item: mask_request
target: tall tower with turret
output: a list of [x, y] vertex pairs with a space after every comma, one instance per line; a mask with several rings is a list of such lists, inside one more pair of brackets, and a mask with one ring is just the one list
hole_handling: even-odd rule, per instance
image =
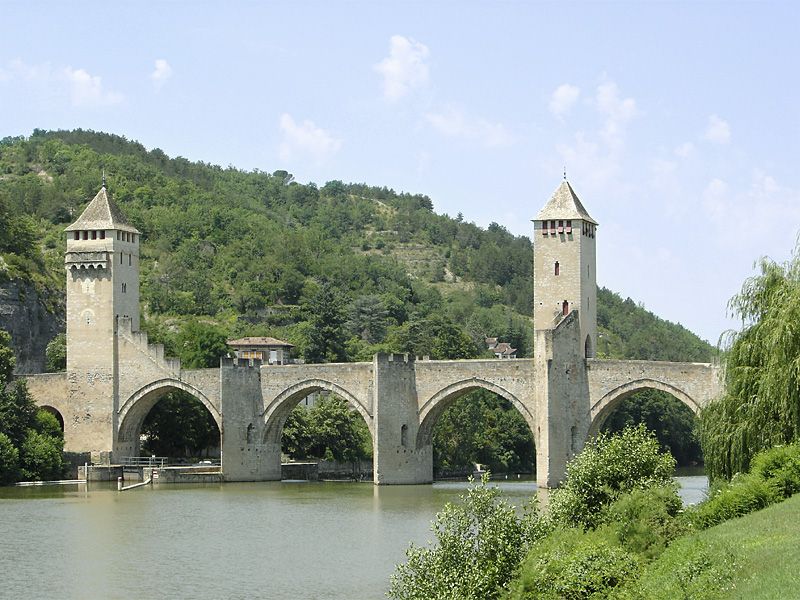
[[566, 178], [534, 220], [534, 329], [552, 329], [574, 309], [578, 310], [584, 357], [594, 357], [597, 342], [596, 275], [596, 232], [598, 224], [588, 213]]
[[67, 280], [66, 291], [67, 369], [71, 401], [81, 408], [82, 417], [70, 426], [84, 430], [81, 434], [90, 445], [93, 460], [105, 462], [113, 447], [118, 407], [117, 324], [120, 317], [130, 317], [133, 330], [139, 329], [139, 231], [128, 222], [109, 196], [104, 180], [102, 187], [77, 220], [66, 228], [67, 239], [65, 261]]

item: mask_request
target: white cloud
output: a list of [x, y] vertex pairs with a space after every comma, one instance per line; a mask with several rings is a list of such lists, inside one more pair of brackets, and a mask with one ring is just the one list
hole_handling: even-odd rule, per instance
[[427, 46], [410, 38], [399, 35], [393, 35], [390, 40], [390, 54], [373, 68], [383, 76], [384, 96], [391, 101], [396, 101], [406, 95], [413, 89], [426, 84], [429, 78], [429, 69], [426, 63], [429, 53]]
[[435, 113], [426, 113], [425, 118], [435, 129], [446, 136], [474, 140], [487, 147], [497, 147], [510, 145], [514, 140], [513, 136], [502, 123], [492, 122], [482, 118], [475, 118], [468, 116], [463, 110], [449, 105], [443, 111]]
[[341, 140], [334, 138], [328, 131], [316, 126], [311, 120], [305, 120], [301, 123], [297, 123], [290, 114], [285, 113], [280, 116], [279, 126], [283, 136], [279, 149], [280, 160], [289, 161], [296, 157], [309, 157], [318, 163], [322, 163], [338, 151], [341, 147]]
[[719, 144], [726, 144], [730, 142], [731, 136], [730, 124], [715, 114], [709, 117], [708, 124], [703, 137], [707, 140]]
[[707, 185], [702, 196], [702, 204], [705, 211], [712, 219], [721, 220], [730, 214], [730, 204], [728, 200], [729, 193], [727, 183], [718, 178], [713, 178]]
[[579, 97], [581, 90], [577, 87], [566, 83], [557, 87], [555, 91], [552, 93], [549, 105], [549, 109], [555, 116], [560, 118], [569, 112]]
[[621, 145], [625, 127], [628, 122], [639, 114], [635, 100], [631, 98], [621, 98], [617, 84], [611, 81], [606, 81], [598, 86], [595, 99], [596, 108], [606, 118], [602, 134], [609, 146], [615, 147]]
[[681, 158], [687, 158], [693, 155], [695, 150], [694, 144], [690, 142], [686, 142], [681, 144], [674, 149], [674, 154]]
[[68, 83], [72, 105], [78, 107], [92, 107], [114, 105], [119, 103], [124, 99], [121, 94], [104, 89], [101, 77], [92, 75], [83, 69], [73, 69], [70, 67], [65, 67], [62, 71], [63, 76]]
[[68, 95], [71, 105], [79, 108], [109, 106], [121, 103], [125, 99], [122, 94], [105, 88], [100, 76], [92, 75], [83, 68], [75, 69], [69, 66], [58, 69], [54, 69], [49, 63], [33, 64], [28, 64], [18, 59], [9, 62], [6, 69], [2, 71], [1, 81], [18, 81], [30, 85], [39, 90], [42, 95], [49, 97], [62, 98]]
[[153, 81], [156, 88], [160, 88], [172, 75], [172, 69], [168, 62], [164, 59], [156, 59], [154, 65], [154, 69], [150, 76], [151, 80]]

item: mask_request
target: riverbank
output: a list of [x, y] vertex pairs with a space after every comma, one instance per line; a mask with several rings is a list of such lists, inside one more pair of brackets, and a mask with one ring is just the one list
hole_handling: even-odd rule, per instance
[[690, 580], [699, 574], [691, 569], [699, 559], [706, 562], [704, 569], [713, 577], [701, 598], [722, 598], [734, 600], [765, 600], [797, 598], [800, 585], [800, 496], [795, 496], [765, 509], [740, 518], [734, 519], [679, 540], [647, 568], [640, 580], [640, 589], [646, 597], [656, 599], [678, 597], [673, 595], [697, 583]]

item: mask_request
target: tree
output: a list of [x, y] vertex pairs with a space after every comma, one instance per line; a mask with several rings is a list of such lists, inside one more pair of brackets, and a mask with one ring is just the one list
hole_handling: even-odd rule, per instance
[[143, 438], [142, 451], [144, 455], [152, 455], [173, 457], [200, 456], [209, 449], [218, 447], [220, 442], [220, 431], [210, 412], [197, 398], [185, 392], [177, 390], [169, 393], [156, 404], [146, 416], [140, 432]]
[[406, 552], [407, 562], [398, 566], [392, 576], [388, 595], [399, 600], [488, 600], [501, 597], [516, 570], [531, 544], [542, 536], [535, 504], [529, 506], [522, 518], [518, 517], [514, 508], [501, 498], [499, 488], [488, 486], [488, 477], [484, 476], [480, 484], [471, 487], [458, 504], [448, 503], [438, 515], [432, 527], [437, 545], [426, 547], [411, 546]]
[[800, 329], [796, 326], [800, 319], [800, 246], [790, 261], [782, 265], [765, 258], [759, 264], [760, 273], [746, 280], [740, 292], [729, 301], [729, 310], [742, 320], [742, 331], [731, 334], [726, 341], [725, 364], [725, 388], [722, 396], [702, 410], [700, 416], [700, 435], [707, 471], [711, 477], [731, 477], [738, 472], [746, 472], [752, 457], [760, 451], [800, 439]]
[[53, 372], [64, 371], [66, 368], [66, 333], [59, 333], [49, 342], [46, 348], [46, 368], [48, 372]]
[[285, 425], [282, 440], [282, 449], [294, 459], [313, 458], [350, 462], [371, 456], [371, 436], [368, 428], [360, 414], [350, 408], [347, 402], [341, 398], [331, 395], [323, 395], [314, 406], [309, 409], [298, 405], [290, 414]]
[[305, 359], [310, 363], [341, 362], [346, 360], [344, 324], [346, 320], [343, 295], [329, 282], [325, 282], [307, 304], [306, 309], [310, 326], [305, 351]]
[[359, 297], [350, 304], [347, 326], [351, 332], [370, 344], [374, 344], [382, 340], [385, 336], [388, 323], [388, 311], [380, 297], [375, 295], [368, 295]]
[[643, 423], [647, 429], [654, 432], [662, 448], [672, 454], [680, 466], [686, 466], [703, 462], [703, 458], [700, 444], [695, 432], [695, 416], [689, 408], [668, 393], [657, 390], [647, 389], [636, 393], [622, 401], [604, 423], [603, 430], [612, 433], [620, 432], [627, 427]]
[[220, 358], [228, 352], [227, 337], [224, 332], [219, 326], [195, 319], [186, 322], [176, 337], [176, 348], [183, 367], [188, 368], [209, 368], [218, 367]]
[[0, 432], [0, 485], [11, 483], [17, 480], [19, 472], [19, 452], [10, 439], [6, 434]]

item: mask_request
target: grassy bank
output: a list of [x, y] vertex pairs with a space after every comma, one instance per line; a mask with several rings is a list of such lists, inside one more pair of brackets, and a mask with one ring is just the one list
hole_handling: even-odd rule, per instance
[[731, 520], [709, 529], [676, 541], [661, 557], [649, 565], [636, 584], [624, 590], [623, 597], [672, 598], [708, 599], [713, 598], [748, 599], [783, 599], [800, 597], [800, 495], [741, 518]]

